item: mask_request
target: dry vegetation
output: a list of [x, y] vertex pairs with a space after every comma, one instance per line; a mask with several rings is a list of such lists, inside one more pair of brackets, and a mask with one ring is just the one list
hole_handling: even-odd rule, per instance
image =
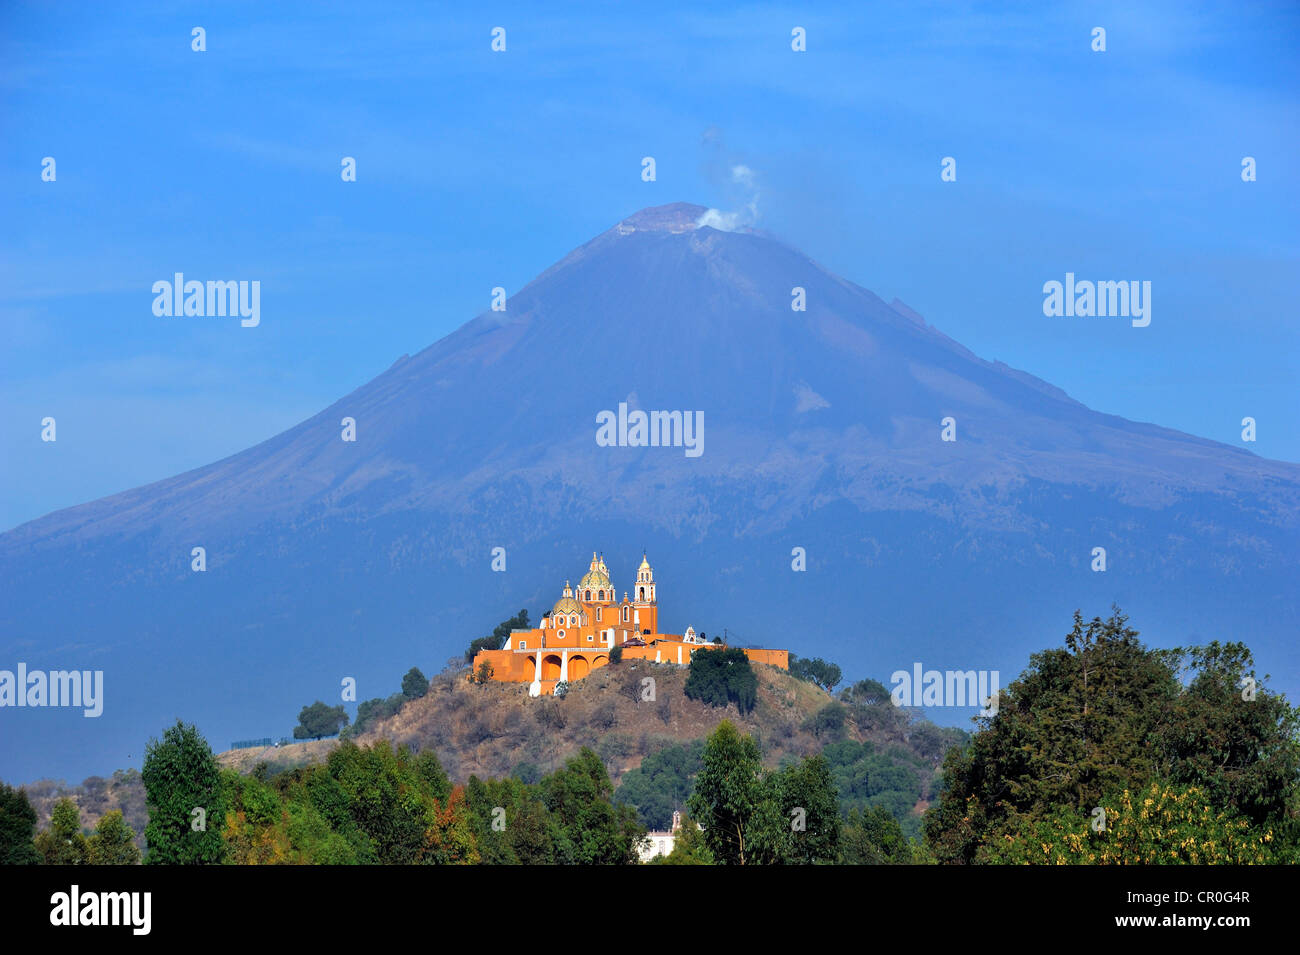
[[48, 828], [52, 811], [59, 799], [70, 796], [79, 807], [82, 829], [92, 832], [103, 814], [114, 809], [121, 810], [125, 821], [136, 832], [136, 844], [143, 846], [143, 833], [147, 818], [144, 788], [138, 770], [118, 770], [109, 778], [95, 776], [89, 777], [78, 785], [69, 785], [61, 780], [42, 780], [22, 786], [38, 816], [38, 829]]
[[[770, 666], [755, 665], [759, 681], [758, 703], [751, 713], [742, 715], [732, 706], [717, 708], [685, 697], [686, 667], [637, 661], [602, 668], [572, 685], [566, 697], [529, 698], [527, 684], [495, 683], [476, 685], [466, 681], [464, 671], [448, 671], [435, 677], [427, 696], [406, 704], [397, 714], [379, 722], [357, 738], [361, 744], [384, 738], [419, 749], [434, 749], [453, 780], [508, 775], [522, 764], [532, 764], [545, 774], [586, 746], [596, 751], [608, 767], [615, 784], [646, 755], [667, 743], [707, 737], [725, 717], [761, 741], [767, 763], [777, 766], [785, 756], [802, 757], [819, 751], [826, 741], [813, 734], [810, 717], [833, 700], [824, 690]], [[325, 740], [262, 751], [244, 750], [221, 754], [222, 763], [246, 771], [264, 760], [275, 770], [323, 758], [338, 741]], [[878, 719], [864, 721], [862, 713], [851, 712], [843, 738], [908, 745], [909, 721], [902, 712], [888, 706]], [[642, 700], [642, 679], [655, 679], [655, 700]]]
[[[819, 752], [827, 740], [815, 734], [811, 718], [833, 699], [818, 687], [767, 665], [754, 665], [759, 682], [757, 706], [744, 716], [732, 705], [720, 709], [685, 697], [686, 667], [633, 661], [602, 668], [571, 686], [566, 697], [529, 698], [527, 684], [501, 683], [471, 684], [464, 669], [444, 671], [433, 679], [428, 695], [405, 704], [398, 713], [373, 725], [356, 739], [362, 745], [382, 738], [420, 750], [434, 749], [452, 779], [463, 783], [471, 775], [500, 778], [528, 765], [546, 774], [586, 746], [596, 751], [608, 767], [614, 786], [648, 754], [666, 744], [707, 737], [724, 717], [760, 741], [768, 765]], [[110, 780], [93, 776], [78, 786], [45, 780], [25, 786], [44, 828], [57, 798], [72, 795], [81, 809], [83, 827], [92, 829], [102, 813], [118, 807], [140, 838], [146, 821], [143, 786], [137, 771], [118, 771]], [[901, 744], [928, 758], [924, 727], [905, 712], [886, 704], [882, 707], [849, 707], [842, 737], [881, 745]], [[222, 752], [218, 763], [245, 773], [264, 763], [272, 772], [323, 760], [338, 743], [336, 738]], [[642, 700], [642, 679], [655, 679], [654, 700]], [[940, 749], [936, 746], [932, 764], [937, 766]]]

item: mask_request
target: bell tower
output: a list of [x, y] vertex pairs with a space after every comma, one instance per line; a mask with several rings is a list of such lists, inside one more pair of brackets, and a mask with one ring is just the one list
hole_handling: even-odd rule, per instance
[[643, 558], [637, 570], [633, 593], [633, 608], [638, 619], [637, 632], [648, 630], [653, 634], [658, 633], [657, 618], [657, 597], [653, 571], [643, 551]]

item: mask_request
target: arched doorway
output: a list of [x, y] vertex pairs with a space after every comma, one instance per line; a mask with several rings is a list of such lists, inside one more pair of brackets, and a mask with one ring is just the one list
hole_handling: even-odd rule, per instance
[[608, 657], [605, 655], [598, 655], [593, 660], [591, 665], [593, 670], [600, 667], [608, 664]]
[[542, 665], [542, 680], [559, 680], [561, 672], [561, 660], [559, 656], [555, 655], [549, 655], [543, 658]]
[[576, 655], [569, 658], [568, 667], [568, 673], [570, 681], [581, 679], [585, 677], [589, 674], [591, 668], [589, 662], [585, 656], [580, 655]]

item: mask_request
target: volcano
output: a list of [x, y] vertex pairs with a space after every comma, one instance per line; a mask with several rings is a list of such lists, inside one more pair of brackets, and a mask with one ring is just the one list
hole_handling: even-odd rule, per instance
[[[644, 548], [655, 562], [665, 627], [728, 633], [729, 640], [833, 659], [854, 679], [924, 665], [1018, 673], [1030, 652], [1059, 642], [1077, 606], [1089, 617], [1119, 603], [1148, 641], [1169, 646], [1233, 638], [1250, 644], [1263, 670], [1295, 675], [1300, 467], [1178, 432], [1095, 412], [1033, 375], [976, 357], [898, 300], [888, 303], [759, 230], [723, 231], [699, 224], [707, 209], [682, 203], [640, 211], [578, 248], [503, 302], [292, 429], [230, 458], [166, 480], [45, 516], [0, 535], [0, 668], [103, 670], [104, 715], [33, 709], [0, 711], [0, 776], [10, 779], [100, 771], [136, 761], [144, 741], [178, 717], [197, 722], [218, 749], [234, 738], [288, 735], [298, 708], [356, 678], [360, 698], [389, 695], [410, 665], [434, 669], [523, 605], [536, 620], [595, 549], [605, 552], [616, 588], [626, 589]], [[599, 421], [639, 413], [702, 421], [698, 455], [673, 442], [598, 441]], [[206, 571], [192, 570], [194, 547], [205, 548]], [[505, 570], [493, 569], [493, 548], [503, 548]]]

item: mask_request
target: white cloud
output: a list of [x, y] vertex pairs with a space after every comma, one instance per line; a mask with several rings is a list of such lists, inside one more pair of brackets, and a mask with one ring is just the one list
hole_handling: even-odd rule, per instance
[[731, 182], [739, 186], [749, 194], [740, 211], [729, 212], [713, 208], [708, 209], [696, 222], [697, 227], [708, 226], [722, 231], [731, 232], [743, 227], [752, 225], [758, 220], [758, 202], [759, 196], [756, 185], [756, 175], [750, 167], [741, 164], [731, 166]]

